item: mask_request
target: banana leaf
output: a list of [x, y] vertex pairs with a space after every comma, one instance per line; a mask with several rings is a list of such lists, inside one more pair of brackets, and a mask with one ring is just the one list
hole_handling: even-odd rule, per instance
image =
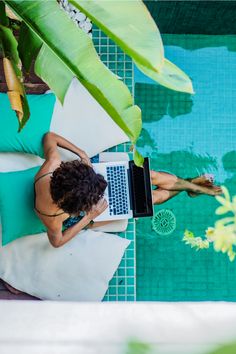
[[0, 24], [6, 26], [10, 25], [9, 24], [9, 20], [7, 16], [6, 17], [5, 5], [4, 3], [0, 1]]
[[30, 69], [33, 59], [35, 59], [42, 45], [42, 43], [38, 36], [33, 33], [25, 24], [24, 22], [21, 24], [19, 38], [18, 52], [23, 66], [26, 70], [29, 73]]
[[143, 65], [154, 71], [159, 71], [163, 65], [164, 59], [164, 50], [160, 33], [155, 23], [143, 2], [140, 0], [125, 1], [109, 0], [69, 0], [73, 5], [83, 12], [106, 34], [129, 55], [142, 65]]
[[56, 1], [48, 0], [41, 1], [39, 0], [30, 1], [24, 0], [3, 0], [26, 25], [42, 42], [42, 46], [37, 57], [35, 65], [36, 72], [50, 87], [56, 94], [62, 103], [72, 77], [76, 77], [87, 89], [128, 136], [133, 143], [135, 143], [141, 131], [141, 112], [139, 108], [133, 104], [133, 99], [128, 89], [124, 83], [118, 80], [106, 66], [101, 61], [97, 54], [90, 37], [77, 27], [60, 8]]
[[135, 63], [143, 73], [162, 85], [174, 90], [189, 93], [194, 93], [191, 80], [185, 73], [176, 66], [164, 58], [164, 51], [162, 42], [159, 31], [155, 23], [146, 7], [141, 0], [120, 1], [116, 0], [69, 0], [73, 5], [83, 12], [117, 44], [122, 48], [124, 52], [131, 56]]
[[168, 60], [164, 58], [164, 64], [160, 71], [159, 72], [155, 72], [141, 65], [135, 61], [134, 61], [136, 65], [141, 71], [152, 79], [156, 81], [161, 85], [173, 90], [194, 94], [192, 83], [188, 76], [179, 68]]
[[22, 74], [20, 66], [20, 61], [17, 50], [17, 42], [11, 30], [4, 26], [0, 25], [0, 39], [3, 55], [3, 68], [7, 86], [8, 90], [8, 95], [12, 109], [15, 110], [18, 119], [19, 125], [19, 131], [23, 128], [30, 116], [29, 108], [23, 84], [22, 82], [23, 80]]

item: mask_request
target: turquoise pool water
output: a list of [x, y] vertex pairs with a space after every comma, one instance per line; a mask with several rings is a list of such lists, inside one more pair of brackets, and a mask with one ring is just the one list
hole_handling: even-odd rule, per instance
[[[236, 194], [236, 36], [173, 35], [164, 35], [163, 39], [165, 46], [166, 57], [183, 69], [192, 79], [196, 95], [190, 95], [172, 91], [157, 85], [135, 69], [135, 101], [143, 110], [143, 130], [138, 143], [140, 151], [151, 158], [152, 169], [166, 170], [183, 177], [191, 177], [204, 173], [213, 173], [217, 183], [227, 185], [232, 195]], [[197, 235], [203, 235], [206, 228], [214, 225], [215, 218], [215, 212], [218, 202], [212, 197], [202, 196], [192, 199], [184, 193], [162, 205], [156, 206], [154, 210], [167, 209], [172, 211], [176, 218], [176, 230], [168, 236], [159, 236], [152, 230], [150, 218], [137, 220], [137, 300], [144, 300], [181, 301], [187, 300], [221, 300], [236, 301], [236, 262], [230, 263], [226, 255], [214, 253], [212, 249], [197, 252], [191, 249], [181, 241], [185, 229], [193, 230]]]

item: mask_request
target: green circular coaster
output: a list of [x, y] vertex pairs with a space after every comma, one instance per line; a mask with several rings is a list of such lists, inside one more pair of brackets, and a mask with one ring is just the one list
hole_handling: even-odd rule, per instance
[[176, 218], [174, 214], [171, 210], [165, 209], [161, 209], [156, 213], [152, 219], [152, 227], [155, 232], [160, 235], [168, 235], [172, 233], [175, 230], [176, 226]]

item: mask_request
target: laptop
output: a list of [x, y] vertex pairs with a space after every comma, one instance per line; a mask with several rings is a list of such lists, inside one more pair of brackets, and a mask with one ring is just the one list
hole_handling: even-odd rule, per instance
[[97, 221], [104, 221], [125, 219], [152, 216], [153, 214], [152, 192], [150, 176], [149, 159], [145, 157], [143, 167], [137, 167], [134, 163], [134, 161], [121, 161], [98, 163], [94, 163], [93, 167], [96, 172], [103, 175], [108, 184], [104, 194], [104, 196], [108, 203], [107, 209], [94, 220]]

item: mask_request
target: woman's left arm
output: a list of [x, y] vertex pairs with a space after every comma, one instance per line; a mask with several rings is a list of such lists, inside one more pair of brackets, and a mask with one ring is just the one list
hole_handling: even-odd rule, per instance
[[48, 132], [44, 137], [44, 144], [47, 143], [47, 140], [51, 142], [53, 142], [59, 147], [63, 148], [72, 152], [79, 156], [81, 159], [89, 165], [91, 166], [91, 163], [89, 158], [85, 151], [84, 151], [58, 134], [52, 132]]

